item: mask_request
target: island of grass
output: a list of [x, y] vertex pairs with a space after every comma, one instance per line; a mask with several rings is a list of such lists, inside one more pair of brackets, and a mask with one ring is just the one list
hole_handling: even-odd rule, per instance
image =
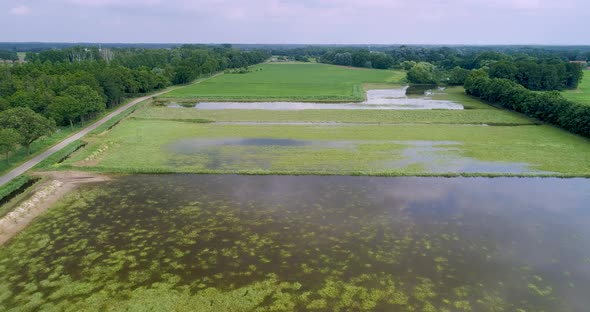
[[372, 83], [398, 83], [404, 78], [405, 74], [399, 71], [367, 69], [358, 69], [315, 63], [268, 63], [251, 67], [247, 73], [230, 73], [221, 75], [194, 85], [179, 89], [162, 96], [161, 98], [198, 101], [294, 101], [317, 102], [359, 102], [365, 99], [363, 84]]

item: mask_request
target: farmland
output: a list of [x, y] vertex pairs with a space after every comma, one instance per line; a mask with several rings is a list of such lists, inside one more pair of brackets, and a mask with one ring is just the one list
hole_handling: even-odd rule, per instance
[[[111, 131], [90, 139], [88, 147], [76, 153], [57, 168], [127, 173], [154, 172], [187, 173], [312, 174], [402, 176], [415, 175], [450, 176], [461, 175], [508, 176], [517, 175], [590, 176], [590, 145], [588, 140], [511, 112], [493, 107], [465, 95], [461, 87], [448, 88], [432, 96], [437, 99], [463, 104], [465, 110], [251, 110], [176, 108], [166, 107], [167, 101], [175, 101], [181, 96], [196, 102], [201, 98], [263, 100], [275, 96], [295, 97], [307, 83], [307, 74], [318, 78], [316, 89], [306, 89], [305, 99], [319, 98], [329, 101], [349, 95], [355, 84], [366, 82], [364, 88], [393, 88], [397, 86], [386, 81], [399, 81], [399, 74], [393, 71], [355, 69], [319, 64], [263, 64], [244, 74], [226, 74], [177, 90], [144, 106]], [[227, 87], [228, 98], [222, 96], [223, 86]], [[290, 89], [292, 94], [280, 93]]]
[[[0, 310], [173, 311], [581, 311], [586, 305], [590, 241], [589, 216], [585, 209], [590, 191], [590, 170], [590, 140], [516, 113], [494, 107], [466, 95], [462, 87], [439, 89], [432, 94], [411, 96], [411, 101], [449, 101], [465, 109], [452, 110], [310, 109], [294, 110], [199, 109], [199, 101], [282, 101], [314, 102], [320, 105], [342, 101], [363, 101], [367, 90], [405, 87], [401, 71], [357, 69], [321, 64], [284, 63], [252, 66], [247, 74], [226, 73], [145, 102], [87, 136], [64, 151], [38, 168], [43, 176], [39, 188], [63, 175], [80, 184], [0, 249], [0, 285]], [[35, 199], [24, 193], [10, 202], [10, 207], [26, 207]], [[79, 175], [92, 177], [83, 186]]]
[[174, 91], [163, 97], [170, 98], [207, 100], [230, 100], [251, 101], [270, 100], [293, 101], [340, 102], [347, 101], [362, 101], [364, 97], [362, 85], [366, 83], [398, 83], [404, 76], [404, 72], [385, 70], [353, 69], [322, 64], [295, 64], [263, 64], [250, 67], [250, 72], [245, 74], [227, 74], [213, 78], [202, 83]]

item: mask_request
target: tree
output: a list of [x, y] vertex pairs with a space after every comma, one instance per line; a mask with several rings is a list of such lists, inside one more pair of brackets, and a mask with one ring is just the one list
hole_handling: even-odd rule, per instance
[[382, 69], [386, 69], [390, 68], [393, 64], [393, 59], [387, 55], [383, 53], [371, 53], [370, 56], [370, 61], [373, 68]]
[[105, 109], [105, 104], [102, 98], [96, 91], [89, 87], [84, 85], [79, 86], [72, 86], [65, 90], [66, 91], [62, 94], [67, 97], [71, 97], [77, 101], [80, 108], [79, 118], [83, 121], [85, 117], [94, 114], [103, 112]]
[[419, 62], [409, 70], [407, 74], [407, 78], [410, 83], [423, 84], [436, 84], [435, 68], [432, 64], [425, 62]]
[[512, 80], [516, 80], [516, 77], [518, 69], [514, 63], [506, 61], [500, 61], [490, 65], [489, 71], [490, 77], [495, 78], [500, 78]]
[[411, 69], [411, 68], [417, 64], [415, 61], [411, 61], [408, 60], [404, 61], [400, 64], [400, 65], [402, 69], [407, 71]]
[[343, 53], [337, 53], [334, 57], [334, 64], [336, 65], [351, 66], [352, 64], [352, 57], [351, 53], [347, 52]]
[[82, 108], [78, 101], [74, 98], [70, 96], [58, 96], [50, 103], [48, 108], [49, 114], [59, 125], [63, 125], [68, 122], [73, 129], [74, 121], [81, 117], [82, 112]]
[[468, 77], [470, 73], [470, 70], [464, 69], [457, 66], [452, 69], [449, 74], [449, 78], [448, 83], [450, 85], [463, 85]]
[[19, 144], [26, 147], [29, 154], [30, 152], [30, 145], [36, 140], [44, 136], [49, 135], [55, 130], [55, 125], [53, 121], [46, 118], [25, 107], [17, 107], [1, 112], [0, 113], [0, 128], [11, 128], [16, 130], [20, 136]]
[[9, 152], [15, 149], [16, 146], [21, 139], [20, 134], [15, 130], [11, 128], [4, 129], [0, 129], [0, 153], [5, 154], [5, 159], [7, 163], [9, 159]]
[[8, 101], [2, 98], [0, 98], [0, 111], [2, 111], [8, 109], [10, 105]]

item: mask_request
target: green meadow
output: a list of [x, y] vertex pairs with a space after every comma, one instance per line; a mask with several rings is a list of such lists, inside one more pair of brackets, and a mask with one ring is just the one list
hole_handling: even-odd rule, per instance
[[590, 105], [590, 75], [589, 70], [584, 70], [584, 77], [576, 90], [567, 90], [562, 93], [568, 99], [583, 104]]
[[[96, 140], [65, 162], [63, 167], [92, 170], [122, 172], [264, 173], [401, 175], [462, 173], [461, 168], [444, 170], [445, 161], [475, 160], [499, 164], [504, 163], [527, 163], [536, 171], [550, 172], [559, 175], [590, 175], [590, 146], [588, 140], [548, 126], [531, 125], [519, 126], [490, 126], [438, 124], [336, 125], [243, 125], [130, 119]], [[405, 153], [412, 150], [416, 144], [426, 160], [413, 162]], [[429, 161], [442, 163], [442, 169], [428, 169]], [[431, 148], [425, 147], [419, 148], [420, 144], [432, 144]], [[481, 173], [489, 173], [484, 165]], [[270, 139], [259, 144], [256, 140]], [[404, 166], [403, 159], [410, 160]]]
[[[585, 179], [561, 179], [471, 178], [476, 177], [590, 177], [590, 140], [509, 111], [496, 108], [466, 95], [461, 87], [451, 87], [433, 97], [462, 104], [465, 110], [204, 110], [166, 107], [166, 101], [231, 100], [289, 100], [322, 102], [363, 100], [365, 89], [398, 86], [404, 74], [396, 71], [354, 69], [324, 64], [261, 64], [245, 74], [225, 74], [171, 92], [164, 98], [143, 102], [38, 165], [37, 171], [70, 170], [106, 173], [107, 181], [79, 185], [0, 249], [0, 307], [0, 311], [438, 311], [580, 311], [588, 292], [588, 216], [584, 211], [589, 186]], [[12, 199], [12, 205], [24, 202], [27, 192]], [[25, 176], [9, 187], [16, 188], [30, 179]], [[466, 178], [424, 178], [420, 176], [447, 177], [470, 176]], [[371, 176], [410, 176], [389, 179]]]
[[264, 64], [251, 67], [251, 72], [244, 74], [224, 74], [191, 86], [179, 89], [162, 96], [166, 98], [193, 99], [217, 101], [222, 100], [239, 100], [246, 101], [263, 100], [336, 102], [343, 101], [361, 101], [365, 98], [362, 85], [366, 83], [397, 83], [405, 76], [404, 72], [387, 70], [361, 69], [356, 69], [316, 63], [285, 63], [283, 64]]
[[63, 163], [49, 168], [131, 173], [155, 172], [186, 173], [299, 174], [374, 175], [393, 176], [430, 175], [437, 176], [471, 175], [496, 176], [590, 176], [590, 142], [586, 139], [515, 113], [493, 107], [466, 95], [462, 87], [452, 87], [436, 94], [434, 99], [452, 101], [463, 105], [465, 110], [309, 110], [287, 111], [255, 110], [200, 110], [193, 108], [169, 108], [161, 103], [181, 97], [224, 100], [247, 99], [334, 99], [354, 96], [354, 88], [388, 88], [402, 78], [401, 73], [392, 71], [352, 69], [328, 64], [265, 64], [251, 68], [251, 72], [244, 74], [224, 74], [167, 94], [168, 99], [158, 99], [142, 106], [111, 130], [89, 137], [87, 146], [75, 153]]

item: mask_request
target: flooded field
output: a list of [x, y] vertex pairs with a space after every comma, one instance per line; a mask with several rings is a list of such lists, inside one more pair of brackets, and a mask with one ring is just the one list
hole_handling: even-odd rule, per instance
[[0, 251], [0, 310], [113, 311], [145, 310], [180, 311], [585, 311], [590, 303], [590, 211], [586, 208], [590, 197], [590, 180], [579, 179], [439, 178], [411, 178], [167, 175], [122, 176], [111, 181], [86, 185], [65, 198]]
[[[280, 170], [281, 159], [285, 159], [286, 155], [303, 153], [314, 154], [316, 162], [291, 163], [289, 168], [282, 165], [282, 171], [302, 169], [296, 166], [321, 169], [326, 173], [337, 173], [342, 171], [343, 167], [384, 172], [388, 170], [405, 169], [415, 170], [419, 172], [438, 173], [462, 172], [467, 173], [522, 174], [529, 173], [544, 174], [551, 173], [538, 170], [526, 163], [484, 161], [463, 156], [462, 143], [449, 141], [384, 141], [304, 140], [260, 137], [262, 138], [250, 138], [182, 139], [166, 145], [162, 148], [170, 153], [169, 163], [177, 167], [188, 166], [200, 166], [206, 169], [214, 170], [239, 168], [243, 170]], [[343, 155], [350, 154], [351, 163], [334, 162], [330, 163], [318, 161], [322, 154], [333, 156], [329, 151], [336, 151]], [[373, 151], [372, 156], [368, 157], [367, 151]], [[356, 161], [365, 155], [362, 163]]]
[[[431, 109], [462, 110], [463, 106], [455, 102], [444, 100], [434, 100], [429, 96], [433, 94], [430, 89], [426, 90], [419, 89], [422, 93], [418, 94], [414, 93], [407, 93], [411, 89], [408, 85], [397, 89], [384, 89], [368, 90], [366, 94], [366, 101], [359, 103], [322, 103], [300, 102], [199, 102], [194, 107], [201, 110], [235, 109], [258, 110], [308, 110], [312, 109], [345, 110], [416, 110]], [[180, 108], [190, 106], [186, 104], [171, 103], [168, 107], [175, 108]]]

